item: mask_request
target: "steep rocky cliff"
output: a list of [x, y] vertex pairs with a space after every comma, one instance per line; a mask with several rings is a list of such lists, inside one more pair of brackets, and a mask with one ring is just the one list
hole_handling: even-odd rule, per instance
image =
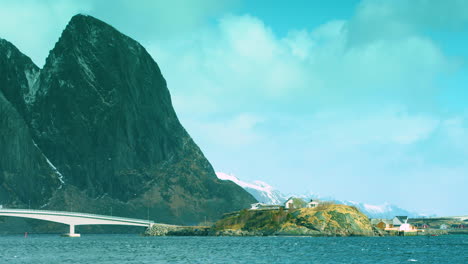
[[54, 191], [60, 187], [60, 175], [55, 172], [41, 152], [34, 143], [28, 128], [22, 117], [11, 104], [5, 98], [0, 92], [0, 147], [1, 151], [0, 160], [0, 204], [7, 205], [11, 205], [20, 207], [37, 206], [46, 203]]
[[22, 54], [19, 50], [6, 40], [0, 39], [0, 204], [26, 207], [31, 205], [36, 206], [46, 203], [54, 191], [60, 187], [60, 176], [51, 166], [39, 148], [35, 144], [24, 117], [26, 110], [25, 102], [29, 99], [30, 88], [39, 71], [29, 58]]
[[[149, 216], [156, 221], [187, 224], [220, 217], [222, 213], [247, 207], [255, 199], [235, 183], [218, 180], [209, 162], [179, 122], [172, 106], [170, 95], [165, 81], [157, 64], [140, 44], [101, 21], [90, 16], [78, 15], [72, 18], [48, 57], [44, 68], [39, 71], [33, 64], [24, 70], [15, 63], [4, 63], [0, 60], [0, 72], [14, 72], [6, 82], [0, 77], [1, 90], [9, 95], [5, 101], [15, 108], [22, 127], [4, 126], [13, 131], [24, 131], [25, 135], [21, 142], [30, 142], [44, 163], [46, 171], [42, 174], [33, 169], [10, 165], [30, 177], [43, 177], [37, 175], [48, 175], [40, 208], [59, 210], [70, 209], [77, 211], [128, 216], [140, 218]], [[4, 190], [0, 190], [1, 203], [12, 204], [11, 198]], [[0, 148], [4, 157], [4, 145], [8, 139], [3, 132], [0, 136]], [[0, 59], [9, 53], [0, 48]], [[33, 186], [26, 193], [40, 193]], [[0, 167], [0, 174], [7, 175], [5, 167]], [[22, 146], [18, 147], [30, 155], [31, 151]], [[12, 177], [13, 181], [20, 181], [20, 177]], [[31, 62], [23, 54], [24, 61]], [[27, 76], [38, 76], [36, 80]]]

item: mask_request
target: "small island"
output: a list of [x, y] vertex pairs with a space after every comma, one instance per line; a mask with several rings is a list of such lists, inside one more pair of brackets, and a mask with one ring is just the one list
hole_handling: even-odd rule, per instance
[[314, 208], [309, 207], [296, 209], [292, 208], [284, 209], [282, 207], [276, 210], [243, 210], [239, 212], [228, 215], [214, 224], [211, 231], [216, 235], [232, 235], [236, 236], [251, 235], [259, 236], [270, 235], [286, 235], [309, 236], [371, 236], [375, 235], [374, 231], [368, 218], [355, 207], [330, 203], [323, 203]]
[[148, 229], [145, 234], [149, 236], [174, 235], [237, 236], [370, 236], [381, 235], [380, 231], [372, 226], [370, 220], [355, 207], [328, 202], [320, 203], [313, 203], [303, 208], [299, 200], [293, 200], [293, 204], [284, 206], [259, 206], [254, 204], [252, 208], [226, 214], [218, 221], [211, 226], [200, 226], [192, 227], [174, 226], [164, 225], [166, 226], [155, 225]]

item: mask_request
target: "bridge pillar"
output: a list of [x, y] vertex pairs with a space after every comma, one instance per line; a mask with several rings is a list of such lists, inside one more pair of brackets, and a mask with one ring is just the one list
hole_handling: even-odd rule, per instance
[[71, 224], [69, 225], [70, 229], [70, 232], [66, 234], [63, 234], [63, 236], [68, 237], [80, 237], [80, 234], [75, 233], [75, 225]]

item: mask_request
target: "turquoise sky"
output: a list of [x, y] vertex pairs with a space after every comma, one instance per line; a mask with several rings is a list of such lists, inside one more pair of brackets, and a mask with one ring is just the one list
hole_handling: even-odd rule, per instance
[[68, 1], [64, 0], [24, 1], [0, 0], [0, 36], [12, 42], [40, 66], [72, 15], [79, 13], [89, 14], [101, 19], [142, 43], [158, 63], [168, 83], [176, 110], [181, 121], [212, 163], [216, 171], [231, 173], [246, 181], [262, 180], [285, 192], [298, 193], [312, 192], [341, 199], [377, 204], [388, 202], [423, 213], [445, 215], [468, 214], [468, 206], [465, 200], [468, 177], [468, 0], [446, 0], [280, 1], [220, 1], [216, 0], [130, 1]]

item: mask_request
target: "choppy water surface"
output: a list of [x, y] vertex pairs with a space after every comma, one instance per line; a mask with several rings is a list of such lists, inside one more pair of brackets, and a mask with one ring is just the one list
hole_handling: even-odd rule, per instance
[[302, 237], [141, 237], [137, 235], [91, 235], [85, 234], [80, 238], [66, 238], [55, 235], [30, 235], [27, 239], [19, 235], [0, 236], [0, 263], [156, 263], [336, 263], [468, 263], [468, 236], [408, 237], [372, 237], [324, 238]]

